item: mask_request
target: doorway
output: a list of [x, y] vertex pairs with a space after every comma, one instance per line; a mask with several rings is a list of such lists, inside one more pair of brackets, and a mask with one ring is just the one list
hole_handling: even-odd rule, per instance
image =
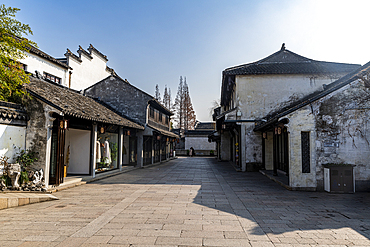
[[63, 183], [64, 177], [64, 160], [65, 138], [65, 131], [67, 124], [66, 120], [60, 119], [56, 119], [54, 123], [52, 131], [51, 144], [50, 166], [49, 179], [49, 183], [54, 185], [58, 185]]

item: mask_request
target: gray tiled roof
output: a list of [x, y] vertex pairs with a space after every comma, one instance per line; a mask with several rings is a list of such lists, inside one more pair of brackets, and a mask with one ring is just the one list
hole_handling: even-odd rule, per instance
[[25, 85], [25, 86], [32, 96], [52, 106], [67, 115], [83, 119], [99, 122], [134, 128], [143, 130], [145, 128], [121, 116], [100, 104], [91, 98], [83, 95], [75, 91], [57, 84], [45, 81], [34, 77], [30, 77], [30, 83]]
[[198, 122], [195, 128], [196, 131], [207, 131], [209, 130], [214, 131], [215, 127], [215, 123], [213, 122]]
[[172, 132], [158, 128], [155, 127], [149, 124], [146, 125], [151, 128], [165, 136], [176, 138], [178, 138], [180, 137], [176, 134]]
[[72, 69], [65, 63], [64, 63], [42, 51], [39, 49], [33, 46], [28, 47], [28, 49], [29, 52], [44, 58], [45, 59], [49, 61], [66, 69]]
[[223, 73], [226, 75], [247, 75], [270, 74], [316, 74], [339, 73], [348, 73], [356, 69], [361, 66], [358, 64], [353, 64], [341, 63], [318, 61], [314, 60], [304, 57], [285, 49], [284, 45], [281, 50], [267, 57], [256, 62], [246, 64], [225, 69]]
[[231, 93], [235, 84], [235, 75], [265, 75], [272, 74], [276, 75], [281, 74], [300, 74], [331, 75], [340, 74], [344, 75], [357, 69], [362, 66], [358, 64], [339, 63], [319, 61], [314, 60], [304, 57], [285, 49], [285, 45], [283, 43], [282, 49], [269, 56], [256, 62], [241, 65], [225, 69], [223, 72], [221, 91], [221, 105], [224, 106], [231, 100]]
[[0, 101], [0, 118], [5, 119], [25, 120], [29, 119], [26, 112], [21, 105], [16, 104], [8, 102]]

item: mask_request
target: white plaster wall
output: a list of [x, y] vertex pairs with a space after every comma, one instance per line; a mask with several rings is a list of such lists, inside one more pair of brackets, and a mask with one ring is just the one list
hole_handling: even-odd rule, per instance
[[23, 149], [24, 151], [25, 147], [25, 143], [26, 127], [21, 127], [8, 125], [0, 124], [0, 156], [5, 156], [11, 158], [7, 161], [10, 163], [14, 163], [15, 161], [14, 157], [16, 153]]
[[[241, 117], [237, 118], [252, 120], [265, 117], [267, 114], [277, 110], [285, 106], [291, 102], [303, 97], [322, 88], [322, 84], [329, 84], [342, 76], [343, 75], [334, 75], [331, 77], [321, 77], [313, 75], [251, 75], [243, 76], [236, 76], [236, 92], [235, 105], [241, 113]], [[261, 139], [259, 134], [253, 132], [254, 125], [247, 125], [246, 130], [246, 143], [245, 147], [246, 151], [245, 160], [246, 163], [258, 163], [262, 162], [262, 156]]]
[[189, 150], [192, 146], [194, 149], [195, 150], [216, 150], [216, 143], [214, 142], [209, 143], [208, 140], [208, 136], [204, 136], [206, 137], [186, 137], [185, 140], [185, 149]]
[[[370, 156], [370, 112], [361, 110], [352, 109], [342, 112], [340, 120], [338, 122], [341, 132], [333, 138], [329, 133], [324, 132], [320, 133], [320, 137], [317, 142], [317, 152], [319, 152], [319, 158], [317, 162], [320, 166], [327, 163], [338, 163], [351, 164], [355, 165], [354, 171], [356, 180], [370, 180], [369, 160]], [[332, 121], [331, 116], [325, 115], [322, 117], [327, 120], [327, 124]], [[338, 146], [331, 147], [325, 146], [326, 143], [336, 143]], [[323, 175], [321, 171], [318, 175], [317, 179], [323, 180]]]
[[344, 131], [342, 131], [339, 137], [339, 146], [337, 152], [332, 154], [332, 158], [338, 160], [343, 161], [343, 163], [351, 164], [355, 165], [354, 171], [356, 180], [370, 180], [370, 171], [369, 167], [370, 151], [370, 111], [354, 110], [348, 110], [343, 113], [343, 118], [340, 124]]
[[254, 123], [248, 123], [248, 125], [246, 125], [245, 137], [244, 142], [245, 140], [245, 158], [244, 158], [246, 163], [262, 163], [262, 140], [261, 133], [259, 132], [254, 132], [253, 130], [255, 126]]
[[236, 105], [242, 113], [242, 119], [251, 119], [264, 117], [268, 113], [280, 107], [282, 102], [288, 102], [302, 97], [322, 88], [322, 84], [329, 84], [342, 76], [338, 75], [332, 78], [324, 77], [316, 77], [315, 80], [313, 75], [249, 75], [247, 76], [236, 76]]
[[[289, 162], [289, 184], [291, 187], [310, 188], [316, 188], [316, 162], [315, 143], [316, 145], [315, 119], [313, 115], [309, 106], [296, 111], [293, 113], [286, 116], [289, 120], [288, 128]], [[310, 173], [302, 173], [302, 164], [301, 141], [301, 132], [310, 132], [310, 154], [311, 158], [310, 167]]]
[[81, 57], [82, 62], [77, 61], [69, 56], [68, 61], [69, 66], [73, 68], [72, 75], [71, 84], [71, 88], [77, 90], [81, 90], [86, 88], [104, 79], [110, 75], [110, 73], [106, 71], [106, 60], [97, 55], [93, 51], [92, 54], [93, 60], [82, 54]]
[[[66, 174], [89, 174], [90, 166], [90, 147], [91, 131], [74, 129], [70, 129], [66, 131], [66, 142], [65, 146], [67, 152], [68, 144], [70, 147], [70, 155], [69, 166]], [[65, 151], [65, 158], [67, 154]]]
[[27, 71], [33, 73], [34, 75], [36, 70], [43, 74], [43, 72], [46, 72], [62, 79], [62, 85], [67, 86], [68, 86], [68, 69], [64, 68], [53, 63], [47, 60], [35, 55], [30, 53], [26, 53], [27, 57], [23, 58], [25, 59], [20, 60], [20, 62], [27, 65]]
[[370, 88], [364, 85], [362, 81], [357, 80], [327, 96], [312, 105], [316, 116], [317, 126], [316, 154], [317, 156], [317, 171], [316, 180], [322, 183], [323, 179], [323, 169], [322, 165], [329, 163], [340, 164], [350, 164], [355, 165], [354, 170], [356, 182], [356, 189], [367, 190], [370, 188], [370, 166], [369, 162], [370, 156], [370, 103], [368, 96], [370, 92]]

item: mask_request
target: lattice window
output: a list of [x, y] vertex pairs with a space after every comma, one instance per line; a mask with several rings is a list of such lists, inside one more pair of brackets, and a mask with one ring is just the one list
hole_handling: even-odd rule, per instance
[[302, 173], [310, 173], [310, 132], [301, 132], [301, 144], [302, 162]]
[[45, 79], [56, 83], [61, 84], [61, 78], [55, 76], [48, 73], [44, 72], [44, 75]]
[[155, 114], [154, 113], [154, 109], [152, 108], [150, 108], [150, 117], [154, 119]]

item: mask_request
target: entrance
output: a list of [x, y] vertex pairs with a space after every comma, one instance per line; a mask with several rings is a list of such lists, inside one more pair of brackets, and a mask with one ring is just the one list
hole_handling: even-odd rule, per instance
[[289, 165], [288, 144], [288, 135], [287, 128], [285, 127], [275, 127], [274, 132], [273, 140], [274, 142], [273, 144], [274, 158], [273, 162], [274, 166], [274, 175], [277, 175], [277, 170], [283, 171], [288, 177], [289, 173]]
[[143, 148], [144, 158], [143, 163], [144, 165], [148, 165], [152, 163], [152, 137], [150, 136], [144, 136], [143, 139]]
[[49, 179], [49, 183], [56, 185], [63, 183], [64, 175], [64, 160], [65, 138], [65, 130], [67, 126], [67, 121], [60, 119], [56, 119], [54, 123], [52, 131], [51, 146], [50, 168]]

